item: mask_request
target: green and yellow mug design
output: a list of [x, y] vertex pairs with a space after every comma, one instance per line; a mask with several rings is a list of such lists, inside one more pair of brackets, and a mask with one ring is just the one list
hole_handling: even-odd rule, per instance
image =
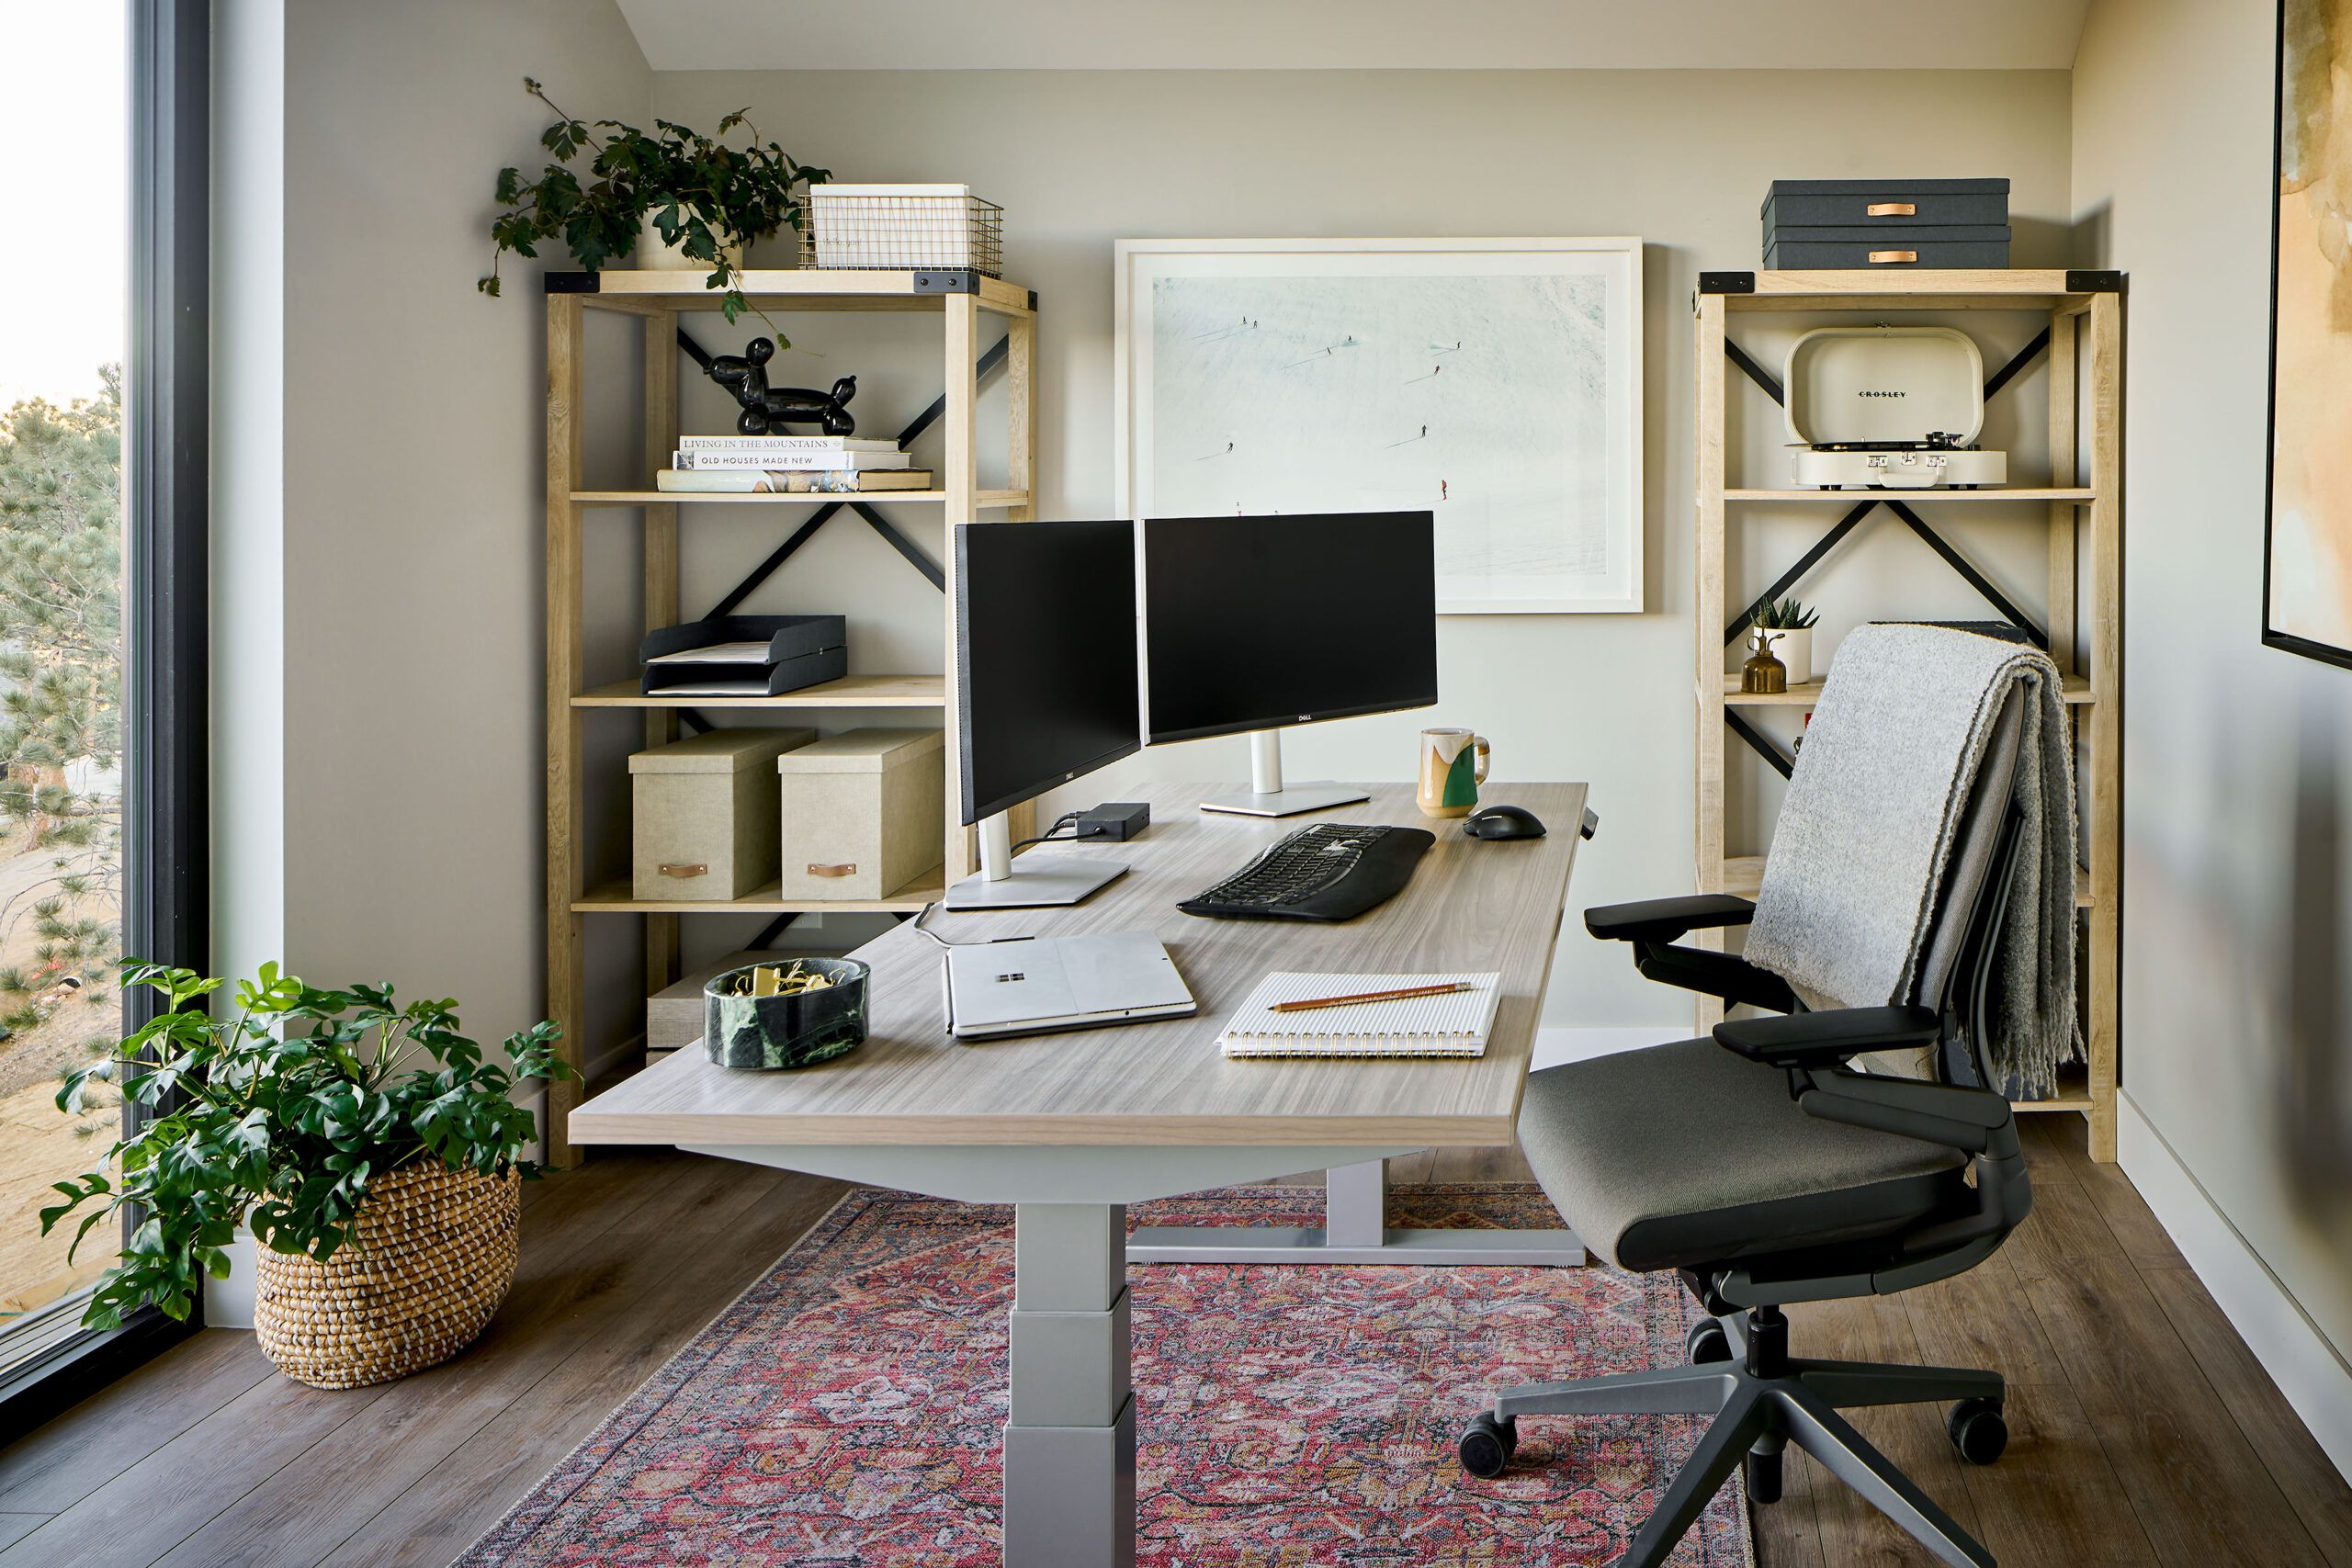
[[1432, 728], [1420, 731], [1418, 803], [1422, 814], [1439, 818], [1466, 817], [1477, 805], [1477, 788], [1489, 775], [1490, 742], [1467, 728]]

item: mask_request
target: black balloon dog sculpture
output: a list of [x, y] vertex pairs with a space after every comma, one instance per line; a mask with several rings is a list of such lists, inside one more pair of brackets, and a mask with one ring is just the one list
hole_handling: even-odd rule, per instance
[[808, 388], [778, 388], [768, 386], [766, 367], [775, 351], [772, 339], [761, 337], [750, 341], [742, 355], [697, 356], [710, 378], [729, 389], [743, 407], [736, 426], [742, 434], [783, 434], [788, 423], [817, 423], [828, 435], [847, 436], [854, 432], [854, 421], [846, 407], [857, 389], [854, 375], [837, 379], [829, 393]]

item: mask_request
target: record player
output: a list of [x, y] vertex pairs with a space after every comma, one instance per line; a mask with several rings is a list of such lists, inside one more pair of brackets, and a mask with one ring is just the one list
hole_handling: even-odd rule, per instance
[[1820, 328], [1802, 334], [1791, 346], [1783, 367], [1784, 412], [1792, 450], [1793, 483], [1800, 488], [1925, 489], [1999, 486], [2007, 481], [2007, 454], [1976, 446], [1984, 414], [1984, 369], [1981, 353], [1968, 334], [1950, 327], [1883, 326]]

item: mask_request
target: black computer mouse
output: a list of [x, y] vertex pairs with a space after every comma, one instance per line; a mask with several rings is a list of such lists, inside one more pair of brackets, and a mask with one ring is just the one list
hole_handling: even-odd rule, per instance
[[1532, 839], [1544, 836], [1547, 830], [1544, 823], [1528, 809], [1512, 805], [1498, 805], [1476, 810], [1464, 820], [1463, 829], [1465, 835], [1480, 840], [1496, 840]]

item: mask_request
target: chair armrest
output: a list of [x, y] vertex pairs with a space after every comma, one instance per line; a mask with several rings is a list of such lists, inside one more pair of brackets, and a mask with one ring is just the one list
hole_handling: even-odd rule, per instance
[[1589, 908], [1584, 916], [1587, 929], [1596, 939], [1670, 943], [1690, 931], [1747, 924], [1754, 916], [1754, 903], [1744, 897], [1723, 894], [1702, 895], [1638, 901]]
[[1940, 1019], [1935, 1011], [1921, 1007], [1888, 1007], [1833, 1010], [1781, 1017], [1733, 1020], [1713, 1026], [1715, 1043], [1747, 1058], [1781, 1067], [1826, 1068], [1864, 1052], [1932, 1045], [1940, 1035]]

